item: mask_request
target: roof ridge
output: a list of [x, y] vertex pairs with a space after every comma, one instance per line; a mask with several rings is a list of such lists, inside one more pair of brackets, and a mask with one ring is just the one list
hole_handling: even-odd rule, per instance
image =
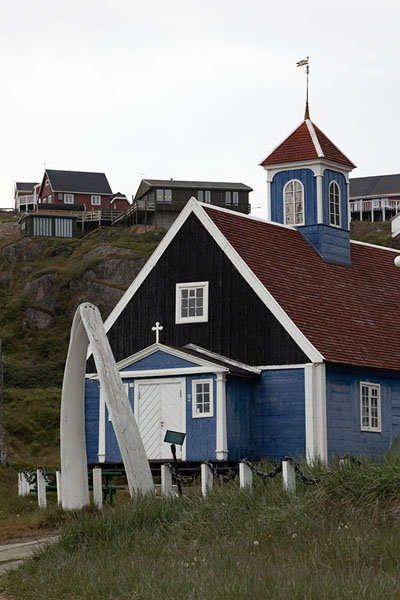
[[321, 147], [318, 137], [318, 136], [314, 128], [314, 125], [310, 119], [306, 119], [305, 122], [307, 126], [310, 135], [316, 151], [319, 158], [325, 158], [324, 154]]

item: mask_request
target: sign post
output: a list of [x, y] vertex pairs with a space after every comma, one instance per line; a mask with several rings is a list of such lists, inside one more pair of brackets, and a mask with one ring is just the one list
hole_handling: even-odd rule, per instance
[[[186, 434], [181, 432], [171, 431], [173, 430], [167, 430], [164, 438], [164, 442], [171, 443], [171, 450], [173, 458], [173, 462], [174, 470], [179, 473], [178, 469], [178, 465], [176, 455], [176, 444], [182, 446], [184, 442]], [[181, 484], [179, 480], [177, 480], [178, 493], [181, 497], [182, 494], [182, 489]]]

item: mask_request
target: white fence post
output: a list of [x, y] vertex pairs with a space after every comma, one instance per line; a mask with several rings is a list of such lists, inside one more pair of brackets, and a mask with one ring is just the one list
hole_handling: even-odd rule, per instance
[[294, 494], [296, 491], [296, 475], [294, 466], [291, 462], [287, 460], [283, 460], [282, 463], [283, 489], [286, 491]]
[[240, 489], [244, 489], [248, 488], [250, 491], [252, 488], [252, 472], [250, 468], [246, 463], [240, 462], [239, 465]]
[[29, 495], [30, 491], [30, 485], [26, 478], [24, 471], [20, 470], [18, 474], [18, 495], [21, 496], [25, 496]]
[[206, 497], [207, 493], [211, 491], [213, 487], [213, 474], [210, 468], [207, 464], [203, 463], [202, 465], [201, 463], [201, 486], [202, 494], [205, 498]]
[[58, 469], [56, 471], [56, 477], [57, 497], [57, 501], [59, 506], [63, 505], [62, 504], [61, 493], [61, 471], [62, 470]]
[[38, 504], [39, 508], [47, 508], [46, 486], [46, 482], [44, 472], [41, 468], [37, 468], [37, 492]]
[[95, 467], [92, 472], [93, 476], [93, 498], [94, 504], [98, 509], [102, 510], [103, 501], [102, 478], [102, 471], [100, 467]]
[[23, 475], [22, 471], [19, 471], [18, 476], [18, 496], [23, 496]]
[[170, 469], [168, 465], [164, 464], [165, 465], [161, 465], [161, 492], [162, 496], [171, 498], [172, 497], [177, 497], [173, 490], [172, 478], [172, 474]]

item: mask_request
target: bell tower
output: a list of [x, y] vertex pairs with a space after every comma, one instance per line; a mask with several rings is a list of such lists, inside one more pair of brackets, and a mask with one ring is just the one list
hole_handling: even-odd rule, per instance
[[289, 136], [260, 163], [267, 173], [267, 220], [295, 227], [320, 255], [324, 261], [351, 266], [350, 247], [349, 180], [348, 175], [355, 166], [311, 120], [307, 102], [304, 119]]

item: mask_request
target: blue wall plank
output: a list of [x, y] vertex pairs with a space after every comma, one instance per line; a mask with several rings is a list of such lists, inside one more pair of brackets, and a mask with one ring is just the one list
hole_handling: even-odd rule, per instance
[[[330, 457], [335, 454], [341, 456], [347, 454], [358, 455], [363, 454], [380, 455], [386, 452], [391, 443], [400, 432], [400, 373], [327, 364], [326, 372], [327, 418], [328, 452]], [[360, 410], [360, 382], [380, 383], [381, 399], [382, 432], [375, 432], [361, 431]]]
[[254, 394], [255, 386], [259, 379], [251, 379], [228, 375], [226, 385], [226, 403], [227, 425], [228, 456], [229, 460], [238, 460], [241, 458], [247, 458], [252, 459], [254, 455], [252, 430]]
[[253, 434], [255, 443], [254, 452], [254, 458], [268, 457], [278, 459], [288, 455], [293, 456], [305, 456], [305, 408], [304, 369], [287, 369], [267, 370], [262, 372], [261, 380], [257, 385], [255, 391], [253, 426]]
[[271, 220], [278, 223], [284, 224], [283, 192], [284, 187], [288, 181], [295, 179], [300, 180], [304, 187], [305, 200], [305, 225], [312, 224], [317, 222], [316, 182], [313, 171], [309, 169], [291, 169], [293, 170], [281, 171], [275, 175], [271, 184]]
[[[212, 374], [203, 374], [199, 375], [186, 377], [186, 459], [191, 461], [204, 460], [215, 460], [216, 456], [216, 417], [217, 413], [216, 398], [216, 377]], [[214, 379], [213, 392], [213, 399], [214, 409], [213, 417], [208, 417], [192, 418], [192, 381], [201, 379]]]
[[120, 371], [133, 371], [158, 369], [179, 368], [197, 367], [198, 364], [174, 356], [163, 351], [156, 351], [156, 352], [147, 357], [135, 362]]
[[305, 239], [309, 242], [325, 261], [347, 266], [351, 266], [350, 245], [350, 232], [342, 229], [321, 224], [319, 225], [302, 226], [297, 229]]

